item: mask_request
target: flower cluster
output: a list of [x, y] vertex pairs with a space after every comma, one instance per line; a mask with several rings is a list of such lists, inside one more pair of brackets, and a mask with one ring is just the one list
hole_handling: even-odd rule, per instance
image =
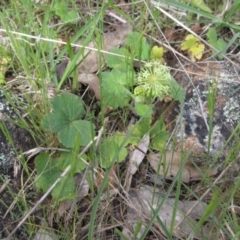
[[171, 75], [168, 67], [159, 63], [159, 61], [153, 60], [154, 61], [147, 62], [145, 65], [138, 74], [137, 81], [138, 86], [134, 89], [134, 95], [141, 101], [145, 99], [150, 99], [152, 100], [157, 97], [161, 99], [165, 98], [171, 94], [171, 83], [172, 77]]

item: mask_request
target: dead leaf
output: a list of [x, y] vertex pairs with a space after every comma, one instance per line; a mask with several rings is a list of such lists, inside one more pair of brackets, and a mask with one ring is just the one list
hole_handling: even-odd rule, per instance
[[62, 77], [63, 76], [66, 69], [69, 63], [69, 59], [66, 59], [60, 62], [60, 63], [56, 65], [56, 71], [57, 79], [60, 81]]
[[202, 27], [201, 27], [200, 23], [195, 23], [192, 27], [191, 25], [191, 30], [196, 33], [196, 34], [201, 35], [202, 31]]
[[133, 152], [129, 160], [129, 163], [128, 170], [131, 175], [133, 175], [135, 174], [144, 158], [145, 157], [149, 147], [150, 142], [150, 138], [149, 134], [145, 134], [142, 139], [141, 141]]
[[100, 100], [100, 82], [98, 77], [96, 76], [98, 75], [92, 74], [80, 73], [78, 76], [78, 82], [82, 83], [83, 84], [87, 84], [94, 93], [97, 100]]
[[141, 141], [131, 155], [129, 161], [126, 178], [125, 179], [125, 187], [126, 191], [129, 191], [131, 183], [132, 177], [136, 172], [138, 170], [139, 166], [142, 162], [145, 157], [149, 147], [150, 142], [150, 138], [149, 134], [145, 134], [142, 139]]
[[[129, 23], [125, 23], [120, 26], [113, 32], [108, 32], [104, 34], [103, 35], [103, 47], [100, 49], [106, 51], [110, 51], [113, 47], [117, 47], [123, 44], [124, 44], [125, 40], [127, 36], [132, 30], [133, 29], [131, 24]], [[84, 60], [80, 64], [78, 68], [78, 73], [93, 73], [98, 71], [98, 70], [102, 67], [98, 65], [100, 61], [99, 60], [99, 52], [86, 49], [85, 48], [83, 56], [86, 56]], [[98, 47], [95, 42], [90, 42], [88, 46], [89, 47], [99, 49], [99, 45]], [[102, 64], [104, 61], [104, 59], [102, 59]], [[81, 59], [79, 59], [79, 62], [81, 62]]]
[[[120, 182], [116, 174], [116, 171], [117, 165], [114, 165], [112, 169], [111, 168], [110, 173], [108, 177], [108, 183], [106, 188], [107, 190], [107, 192], [103, 192], [102, 197], [101, 195], [101, 200], [103, 200], [110, 197], [114, 196], [118, 193], [118, 189], [119, 183]], [[105, 175], [105, 172], [103, 170], [96, 172], [96, 177], [95, 184], [98, 189], [101, 186], [103, 179]]]
[[71, 208], [73, 201], [74, 200], [63, 200], [65, 201], [61, 201], [58, 208], [58, 213], [59, 217], [61, 217], [65, 214], [66, 214], [69, 209]]
[[[151, 166], [159, 175], [171, 180], [178, 174], [180, 169], [182, 168], [182, 174], [181, 172], [182, 181], [186, 183], [189, 183], [190, 181], [201, 180], [203, 175], [204, 170], [204, 166], [200, 166], [198, 170], [191, 161], [190, 158], [184, 163], [184, 158], [180, 152], [174, 151], [176, 152], [167, 152], [163, 154], [158, 153], [154, 154], [150, 154], [147, 156], [148, 160], [149, 161]], [[208, 177], [217, 174], [216, 169], [211, 170], [213, 171], [209, 171]], [[185, 165], [182, 167], [183, 163]]]
[[173, 42], [179, 39], [179, 37], [182, 37], [182, 35], [181, 31], [177, 30], [176, 30], [173, 28], [165, 28], [164, 30], [164, 34], [166, 38], [169, 42]]
[[74, 180], [76, 185], [78, 188], [78, 200], [80, 200], [86, 196], [87, 196], [90, 188], [89, 184], [86, 178], [84, 178], [84, 174], [78, 173], [77, 172], [74, 176]]
[[[178, 237], [183, 237], [193, 233], [197, 225], [197, 221], [204, 213], [206, 208], [206, 204], [202, 202], [195, 201], [182, 201], [171, 198], [164, 199], [164, 197], [154, 191], [154, 189], [148, 186], [139, 188], [139, 190], [131, 190], [129, 193], [129, 199], [130, 199], [127, 210], [127, 217], [125, 225], [128, 230], [128, 234], [129, 236], [129, 231], [133, 233], [136, 229], [136, 224], [140, 222], [142, 223], [141, 228], [139, 233], [142, 233], [145, 229], [153, 214], [158, 209], [158, 217], [169, 231], [172, 223], [173, 214], [177, 206], [174, 225], [176, 225], [181, 221], [182, 221], [178, 228], [174, 230], [173, 234]], [[208, 239], [209, 234], [208, 229], [203, 226], [199, 231], [195, 232], [194, 237], [196, 239]], [[194, 212], [191, 212], [187, 217], [186, 215], [187, 211], [197, 202], [199, 202], [194, 209]], [[161, 231], [164, 235], [164, 231], [158, 221], [155, 221], [155, 224]], [[161, 206], [160, 210], [159, 208], [160, 204]]]

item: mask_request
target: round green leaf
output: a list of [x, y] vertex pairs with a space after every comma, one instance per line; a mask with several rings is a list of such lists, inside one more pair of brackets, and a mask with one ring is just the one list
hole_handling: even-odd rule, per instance
[[[63, 171], [65, 170], [67, 166], [72, 165], [72, 168], [74, 164], [74, 168], [72, 172], [72, 173], [76, 173], [81, 172], [86, 168], [87, 164], [86, 162], [88, 161], [86, 155], [82, 155], [80, 160], [78, 157], [78, 153], [77, 155], [76, 152], [72, 151], [73, 152], [61, 153], [61, 156], [57, 159], [59, 163], [59, 169]], [[82, 160], [84, 159], [85, 161]]]
[[124, 73], [119, 74], [119, 77], [117, 74], [117, 70], [116, 70], [112, 72], [103, 72], [101, 76], [102, 77], [102, 81], [101, 88], [102, 88], [101, 93], [104, 105], [107, 105], [112, 107], [113, 108], [123, 107], [127, 105], [131, 98], [131, 94], [129, 90], [123, 85], [127, 85], [126, 74]]
[[137, 32], [133, 32], [129, 34], [125, 41], [126, 45], [130, 47], [131, 52], [137, 57], [142, 60], [149, 60], [150, 50], [150, 46], [147, 41], [145, 37], [143, 37], [143, 35]]
[[151, 148], [155, 150], [162, 150], [164, 149], [169, 138], [169, 134], [166, 130], [166, 128], [165, 124], [162, 119], [161, 119], [156, 122], [150, 131], [151, 143]]
[[52, 193], [53, 198], [59, 202], [68, 199], [72, 199], [76, 197], [76, 190], [75, 192], [76, 186], [73, 177], [66, 176], [61, 179], [61, 180], [53, 190]]
[[45, 193], [51, 185], [55, 182], [60, 175], [61, 173], [59, 169], [58, 168], [58, 162], [50, 157], [50, 155], [46, 153], [41, 153], [36, 157], [35, 161], [37, 174], [38, 176], [36, 180], [36, 187], [43, 190]]
[[136, 103], [135, 105], [135, 109], [138, 116], [144, 117], [148, 117], [148, 118], [152, 116], [153, 112], [153, 106], [150, 104]]
[[76, 139], [78, 138], [78, 140], [81, 146], [85, 146], [92, 140], [94, 136], [93, 134], [95, 126], [91, 122], [84, 120], [76, 120], [78, 121], [73, 121], [68, 124], [59, 134], [59, 139], [62, 144], [67, 147], [72, 148], [74, 147]]
[[41, 123], [44, 129], [47, 131], [55, 132], [55, 133], [59, 132], [63, 129], [69, 125], [69, 121], [62, 113], [58, 113], [58, 112], [56, 113], [52, 113], [46, 114], [43, 118]]
[[126, 58], [110, 54], [107, 54], [106, 57], [107, 66], [111, 68], [121, 70], [125, 72], [128, 72], [130, 69], [131, 71], [133, 70], [133, 66], [130, 63], [128, 58], [130, 54], [127, 49], [123, 48], [114, 48], [110, 51], [113, 53], [120, 55], [126, 56]]
[[121, 146], [124, 140], [125, 136], [117, 133], [116, 134], [112, 136], [105, 139], [104, 140], [100, 145], [99, 148], [99, 156], [98, 158], [100, 166], [104, 168], [108, 168], [110, 165], [112, 161], [118, 162], [122, 162], [126, 157], [128, 153], [125, 147], [126, 146]]
[[79, 119], [84, 116], [85, 112], [82, 100], [78, 97], [72, 94], [67, 93], [63, 93], [56, 97], [52, 100], [52, 104], [54, 112], [45, 115], [42, 120], [42, 125], [45, 130], [54, 132], [58, 133], [59, 141], [65, 145], [66, 147], [73, 148], [77, 139], [80, 143], [80, 146], [85, 146], [91, 141], [94, 136], [94, 130], [95, 126], [91, 123], [84, 120]]
[[77, 96], [73, 94], [67, 93], [62, 93], [59, 95], [52, 99], [51, 103], [55, 112], [57, 112], [70, 121], [71, 121], [82, 118], [85, 114], [85, 110], [84, 108], [83, 101]]

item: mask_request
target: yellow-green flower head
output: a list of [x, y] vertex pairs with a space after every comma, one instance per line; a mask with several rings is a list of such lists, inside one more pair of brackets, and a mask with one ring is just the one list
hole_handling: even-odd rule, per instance
[[163, 98], [170, 95], [171, 91], [171, 80], [172, 78], [168, 67], [164, 65], [162, 65], [159, 61], [153, 60], [154, 61], [147, 62], [143, 68], [142, 68], [137, 77], [137, 82], [138, 86], [134, 89], [134, 95], [137, 96], [141, 96], [154, 99], [155, 97]]

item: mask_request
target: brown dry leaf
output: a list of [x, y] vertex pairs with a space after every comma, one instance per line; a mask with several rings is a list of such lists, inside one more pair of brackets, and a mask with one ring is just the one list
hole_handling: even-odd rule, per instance
[[[139, 190], [130, 190], [129, 195], [130, 200], [128, 205], [126, 223], [125, 222], [126, 227], [124, 230], [125, 233], [134, 232], [137, 222], [141, 221], [142, 225], [140, 230], [139, 235], [144, 231], [154, 212], [152, 212], [158, 210], [158, 216], [167, 229], [169, 230], [171, 226], [172, 222], [173, 214], [176, 209], [176, 200], [172, 198], [165, 199], [154, 191], [154, 189], [148, 186], [139, 188]], [[195, 228], [197, 225], [197, 221], [204, 214], [206, 207], [206, 203], [199, 202], [190, 214], [186, 216], [187, 211], [197, 202], [195, 201], [177, 201], [177, 209], [175, 217], [175, 226], [181, 221], [183, 222], [174, 230], [173, 234], [178, 237], [185, 237], [190, 234], [194, 232]], [[194, 239], [208, 239], [209, 233], [207, 229], [203, 227], [194, 234]], [[164, 231], [158, 221], [155, 221], [156, 225], [161, 231], [164, 235]], [[158, 207], [161, 203], [161, 207], [159, 210]], [[129, 231], [125, 231], [127, 227]]]
[[141, 141], [136, 148], [132, 153], [130, 157], [128, 166], [127, 170], [127, 174], [125, 180], [125, 188], [127, 192], [130, 188], [132, 177], [136, 172], [138, 170], [139, 166], [145, 157], [149, 147], [150, 142], [150, 138], [149, 134], [145, 134], [142, 139]]
[[202, 28], [200, 24], [201, 23], [195, 23], [191, 28], [192, 31], [199, 35], [202, 33]]
[[78, 188], [78, 199], [79, 201], [86, 196], [87, 196], [90, 188], [89, 184], [86, 178], [86, 176], [84, 179], [84, 175], [80, 173], [76, 173], [74, 176], [74, 180], [76, 184], [76, 185]]
[[[118, 192], [118, 186], [120, 181], [119, 180], [116, 174], [116, 171], [117, 165], [114, 165], [110, 172], [108, 179], [108, 184], [106, 190], [107, 188], [107, 193], [103, 193], [101, 197], [101, 201], [102, 200], [106, 198], [110, 198], [108, 197], [115, 196]], [[105, 174], [106, 173], [102, 170], [103, 171], [99, 171], [96, 173], [96, 177], [95, 184], [98, 189], [101, 186], [103, 178], [104, 178]]]
[[166, 38], [169, 42], [171, 42], [175, 41], [181, 37], [182, 35], [180, 31], [176, 30], [173, 28], [165, 28], [164, 31], [163, 31]]
[[70, 61], [69, 59], [66, 59], [60, 62], [60, 63], [56, 65], [56, 71], [57, 79], [60, 80], [61, 80], [62, 76], [63, 76], [66, 69]]
[[71, 207], [73, 203], [73, 200], [63, 200], [65, 201], [61, 201], [58, 208], [58, 213], [59, 217], [61, 217], [65, 214], [67, 213], [67, 212]]
[[[178, 173], [182, 166], [184, 159], [181, 155], [181, 152], [180, 152], [174, 151], [176, 152], [165, 152], [167, 153], [161, 155], [160, 153], [153, 154], [149, 154], [147, 157], [149, 161], [151, 166], [159, 175], [172, 180]], [[186, 183], [188, 183], [191, 181], [197, 180], [201, 180], [203, 175], [202, 172], [204, 171], [201, 166], [198, 170], [192, 162], [188, 159], [185, 163], [182, 169], [182, 181]], [[213, 171], [210, 171], [208, 176], [211, 176], [217, 174], [216, 170], [211, 170]]]
[[149, 134], [145, 134], [142, 139], [141, 141], [131, 155], [131, 156], [129, 160], [128, 172], [132, 175], [134, 175], [135, 174], [144, 158], [145, 157], [149, 147], [150, 142], [150, 138]]
[[82, 83], [83, 84], [87, 84], [94, 93], [97, 100], [100, 100], [100, 82], [98, 77], [96, 76], [98, 75], [92, 74], [80, 73], [78, 76], [78, 82]]
[[[118, 187], [118, 179], [115, 171], [117, 166], [118, 165], [114, 165], [112, 169], [111, 168], [108, 181], [109, 185], [109, 189], [113, 189]], [[102, 171], [98, 171], [96, 174], [96, 179], [95, 183], [97, 188], [99, 188], [101, 186], [103, 178], [104, 178], [105, 173], [102, 169]]]
[[[125, 23], [120, 26], [113, 32], [108, 32], [103, 35], [103, 45], [102, 50], [106, 51], [110, 51], [113, 47], [117, 47], [123, 44], [124, 44], [125, 40], [127, 36], [132, 30], [133, 29], [131, 24], [129, 23]], [[101, 68], [102, 67], [97, 64], [101, 61], [99, 61], [99, 52], [97, 51], [93, 51], [86, 49], [85, 48], [83, 56], [87, 56], [86, 57], [83, 62], [79, 65], [78, 69], [78, 73], [93, 73], [99, 71], [97, 70]], [[89, 47], [99, 49], [99, 47], [94, 42], [90, 42], [88, 46]], [[80, 58], [79, 63], [81, 60]]]

